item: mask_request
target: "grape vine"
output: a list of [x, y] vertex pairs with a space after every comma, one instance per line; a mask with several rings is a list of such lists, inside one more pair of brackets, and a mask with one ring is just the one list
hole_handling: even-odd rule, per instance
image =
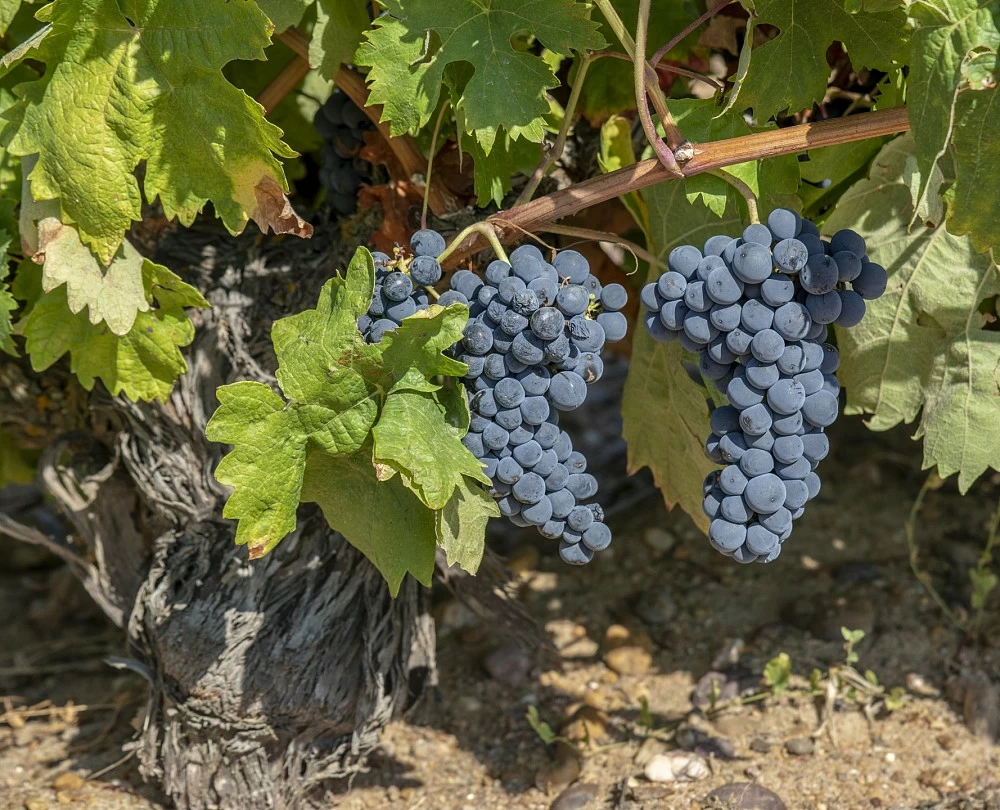
[[[41, 379], [63, 364], [83, 388], [140, 401], [166, 402], [183, 373], [205, 300], [192, 273], [153, 262], [157, 234], [215, 216], [234, 235], [253, 223], [267, 236], [310, 238], [314, 220], [359, 246], [347, 268], [315, 287], [317, 306], [274, 322], [275, 386], [242, 381], [221, 388], [207, 438], [230, 447], [216, 473], [233, 491], [225, 511], [255, 558], [294, 530], [300, 502], [317, 502], [331, 524], [380, 568], [394, 593], [407, 573], [429, 584], [436, 550], [473, 573], [483, 555], [486, 521], [499, 516], [540, 531], [569, 563], [585, 562], [611, 542], [593, 473], [558, 423], [558, 413], [580, 407], [614, 343], [627, 337], [630, 367], [622, 408], [631, 471], [649, 467], [669, 506], [680, 505], [719, 548], [742, 561], [773, 559], [817, 486], [814, 469], [828, 449], [824, 431], [839, 412], [868, 415], [875, 431], [917, 421], [925, 462], [966, 492], [985, 471], [1000, 469], [996, 390], [1000, 198], [988, 172], [1000, 153], [996, 54], [1000, 48], [1000, 0], [852, 3], [841, 0], [737, 0], [653, 7], [647, 0], [440, 2], [429, 0], [196, 3], [191, 0], [144, 1], [56, 0], [42, 6], [14, 1], [0, 15], [7, 52], [0, 59], [0, 233], [7, 257], [0, 272], [0, 354]], [[634, 257], [640, 273], [629, 275], [574, 242], [594, 239]], [[0, 414], [0, 458], [14, 458], [22, 425]], [[546, 231], [562, 235], [555, 249], [532, 247], [531, 236]], [[560, 222], [590, 211], [591, 221]]]

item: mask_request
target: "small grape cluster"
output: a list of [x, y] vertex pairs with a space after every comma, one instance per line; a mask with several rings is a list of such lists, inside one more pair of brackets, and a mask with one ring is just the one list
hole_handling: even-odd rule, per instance
[[385, 332], [395, 330], [404, 318], [428, 307], [431, 302], [428, 290], [441, 280], [443, 273], [437, 258], [445, 249], [445, 239], [435, 231], [424, 229], [416, 232], [411, 240], [412, 259], [407, 260], [399, 250], [394, 258], [383, 252], [376, 251], [372, 254], [375, 266], [376, 280], [372, 301], [367, 314], [358, 319], [358, 327], [368, 343], [380, 343]]
[[604, 367], [601, 353], [606, 343], [624, 338], [628, 322], [621, 312], [628, 295], [620, 284], [601, 285], [584, 256], [573, 250], [561, 251], [550, 264], [536, 247], [526, 245], [513, 250], [509, 263], [495, 259], [485, 270], [486, 283], [472, 271], [459, 270], [450, 278], [451, 289], [440, 296], [441, 306], [460, 301], [470, 307], [470, 319], [461, 342], [459, 358], [470, 367], [465, 381], [470, 390], [471, 426], [464, 445], [483, 462], [502, 513], [518, 526], [535, 526], [544, 537], [560, 540], [560, 555], [568, 564], [586, 564], [612, 540], [600, 505], [582, 503], [597, 494], [597, 480], [586, 472], [586, 457], [574, 450], [569, 435], [558, 428], [558, 412], [578, 409], [586, 400], [587, 386], [602, 378]]
[[865, 239], [851, 230], [840, 231], [828, 242], [820, 238], [817, 226], [789, 209], [776, 209], [765, 224], [752, 224], [740, 238], [713, 235], [701, 250], [689, 244], [675, 248], [668, 257], [669, 271], [643, 289], [644, 323], [651, 336], [660, 341], [678, 340], [686, 350], [698, 353], [700, 374], [725, 392], [730, 404], [713, 409], [706, 453], [714, 463], [728, 465], [705, 478], [703, 507], [711, 522], [709, 538], [714, 548], [742, 563], [774, 561], [808, 501], [817, 495], [821, 484], [815, 468], [830, 451], [825, 429], [835, 421], [839, 413], [838, 351], [826, 342], [829, 324], [853, 327], [865, 316], [866, 301], [881, 297], [887, 286], [886, 270], [867, 259]]
[[319, 174], [321, 182], [328, 189], [331, 206], [341, 215], [352, 214], [357, 208], [357, 193], [359, 188], [371, 174], [371, 165], [357, 155], [364, 143], [363, 134], [374, 128], [364, 112], [358, 107], [341, 91], [335, 89], [314, 116], [314, 127], [325, 140], [322, 156], [323, 164]]

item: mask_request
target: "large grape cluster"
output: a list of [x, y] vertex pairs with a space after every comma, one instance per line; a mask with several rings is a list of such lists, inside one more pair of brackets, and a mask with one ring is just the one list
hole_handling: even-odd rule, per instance
[[322, 154], [323, 164], [319, 174], [321, 182], [328, 189], [331, 206], [341, 215], [352, 214], [357, 208], [357, 193], [360, 186], [371, 176], [371, 165], [357, 155], [364, 143], [363, 134], [374, 128], [364, 112], [358, 107], [341, 91], [335, 89], [314, 116], [314, 126], [325, 141]]
[[586, 457], [574, 449], [569, 435], [558, 427], [558, 412], [574, 410], [585, 402], [588, 386], [601, 378], [604, 366], [601, 354], [607, 342], [624, 338], [628, 321], [620, 311], [628, 300], [626, 290], [618, 283], [602, 286], [581, 254], [571, 249], [558, 253], [550, 264], [535, 246], [521, 246], [512, 252], [509, 263], [495, 259], [485, 270], [485, 283], [477, 274], [460, 269], [450, 278], [451, 289], [442, 295], [438, 304], [462, 302], [470, 307], [470, 319], [461, 342], [459, 359], [467, 364], [472, 422], [464, 443], [483, 462], [502, 513], [518, 526], [535, 526], [544, 537], [560, 540], [560, 556], [570, 564], [584, 564], [611, 543], [611, 532], [603, 522], [604, 512], [598, 504], [585, 502], [597, 495], [598, 483], [586, 470]]
[[711, 473], [705, 481], [703, 507], [711, 521], [709, 539], [714, 548], [742, 563], [774, 561], [808, 502], [818, 494], [821, 482], [815, 470], [830, 450], [825, 432], [839, 413], [838, 351], [826, 342], [829, 323], [851, 328], [863, 319], [867, 300], [877, 299], [886, 290], [886, 270], [867, 259], [865, 239], [851, 230], [842, 230], [825, 242], [815, 224], [784, 208], [770, 214], [767, 225], [753, 224], [739, 238], [712, 236], [701, 250], [689, 244], [675, 248], [668, 257], [669, 271], [643, 289], [644, 323], [651, 336], [660, 341], [678, 340], [686, 350], [698, 353], [701, 374], [725, 392], [730, 404], [712, 410], [712, 433], [705, 444], [708, 457], [725, 468]]

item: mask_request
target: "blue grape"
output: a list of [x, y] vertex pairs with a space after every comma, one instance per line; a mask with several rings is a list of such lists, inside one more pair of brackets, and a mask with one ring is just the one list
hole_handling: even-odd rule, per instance
[[531, 396], [525, 398], [519, 406], [520, 415], [523, 423], [535, 426], [542, 425], [549, 416], [550, 408], [548, 400], [543, 396]]
[[590, 265], [584, 256], [575, 250], [563, 250], [558, 253], [553, 263], [560, 277], [568, 280], [572, 284], [581, 284], [590, 273]]
[[[707, 312], [712, 306], [714, 302], [709, 297], [705, 289], [705, 282], [698, 280], [689, 283], [685, 289], [683, 299], [685, 306], [690, 310], [694, 312]], [[663, 310], [661, 307], [661, 314]]]
[[746, 242], [736, 250], [732, 264], [732, 268], [738, 278], [747, 283], [761, 283], [770, 276], [772, 271], [772, 258], [771, 251], [766, 247], [755, 242]]
[[802, 409], [803, 418], [811, 424], [817, 427], [827, 427], [835, 421], [839, 410], [838, 399], [828, 392], [822, 390], [806, 397]]
[[582, 405], [586, 397], [586, 383], [582, 377], [574, 372], [560, 372], [552, 377], [549, 387], [549, 394], [553, 404], [558, 410], [572, 410]]
[[840, 293], [834, 289], [821, 295], [810, 294], [806, 296], [805, 305], [809, 312], [813, 323], [827, 324], [834, 323], [840, 316], [842, 309], [842, 303]]
[[751, 509], [759, 514], [769, 514], [776, 511], [784, 505], [786, 494], [784, 483], [778, 476], [772, 473], [766, 473], [748, 480], [743, 494], [747, 504]]
[[509, 276], [511, 272], [511, 268], [509, 264], [501, 260], [497, 259], [491, 262], [487, 267], [484, 275], [488, 283], [497, 287], [501, 281]]
[[744, 285], [726, 266], [713, 269], [705, 283], [705, 290], [711, 300], [718, 304], [725, 305], [734, 304], [739, 301], [743, 293]]
[[783, 305], [774, 311], [773, 328], [787, 341], [800, 340], [805, 337], [812, 324], [812, 320], [808, 310], [803, 304], [793, 301]]
[[761, 297], [764, 302], [770, 306], [775, 307], [779, 307], [793, 299], [795, 292], [795, 283], [793, 279], [784, 276], [776, 275], [772, 275], [761, 284]]
[[556, 299], [556, 305], [566, 316], [570, 317], [582, 314], [587, 311], [590, 301], [590, 296], [586, 289], [578, 285], [571, 285], [561, 288]]
[[512, 452], [512, 456], [523, 468], [533, 468], [540, 461], [544, 451], [534, 439], [514, 447]]
[[767, 390], [767, 403], [771, 410], [778, 414], [785, 415], [793, 414], [802, 408], [806, 398], [806, 394], [802, 384], [793, 379], [784, 378], [777, 381]]
[[628, 323], [626, 318], [621, 312], [601, 312], [597, 317], [596, 321], [603, 329], [607, 341], [616, 342], [621, 340], [626, 336]]
[[724, 235], [717, 235], [711, 237], [706, 241], [702, 251], [704, 256], [721, 256], [728, 245], [735, 240], [731, 237]]
[[485, 355], [493, 348], [493, 336], [492, 331], [482, 324], [473, 322], [467, 326], [463, 332], [462, 343], [464, 347], [470, 354], [479, 355]]
[[742, 236], [745, 243], [756, 243], [768, 248], [770, 248], [773, 238], [772, 233], [768, 226], [759, 223], [755, 223], [748, 226], [744, 231]]
[[[583, 565], [592, 561], [595, 552], [590, 548], [581, 542], [571, 543], [564, 539], [560, 544], [559, 551], [560, 558], [566, 563], [572, 565]], [[565, 539], [566, 533], [563, 534]]]
[[[711, 518], [715, 518], [720, 514], [726, 520], [735, 523], [747, 523], [754, 517], [754, 513], [747, 507], [745, 502], [741, 496], [726, 496], [722, 498], [716, 514], [710, 514], [706, 508], [705, 512]], [[704, 499], [711, 505], [709, 499], [715, 497], [711, 494]]]
[[775, 460], [780, 463], [792, 463], [803, 457], [804, 449], [804, 444], [802, 438], [798, 436], [793, 435], [789, 436], [778, 436], [775, 440], [772, 451]]
[[731, 552], [742, 546], [746, 539], [747, 527], [744, 523], [730, 522], [720, 517], [711, 522], [709, 534], [712, 545], [717, 549], [724, 552]]
[[852, 230], [846, 229], [837, 232], [831, 239], [830, 244], [832, 252], [836, 254], [841, 251], [849, 251], [859, 256], [864, 256], [868, 250], [864, 238]]
[[423, 229], [415, 232], [411, 237], [410, 242], [410, 246], [415, 256], [430, 256], [435, 257], [441, 254], [446, 248], [446, 243], [444, 237], [435, 231], [428, 229]]
[[841, 310], [839, 315], [835, 322], [839, 326], [846, 328], [854, 327], [861, 322], [866, 312], [866, 306], [865, 301], [860, 294], [852, 290], [846, 290], [838, 292], [841, 302]]
[[770, 409], [763, 404], [758, 404], [750, 407], [741, 412], [739, 419], [740, 426], [745, 434], [755, 435], [754, 436], [763, 434], [771, 428], [773, 421]]
[[767, 225], [776, 240], [781, 240], [794, 238], [799, 231], [802, 221], [801, 217], [794, 211], [784, 208], [777, 208], [770, 213], [767, 220]]
[[806, 292], [816, 295], [821, 295], [835, 289], [839, 279], [839, 270], [836, 263], [831, 257], [824, 255], [815, 255], [810, 257], [806, 265], [799, 274], [799, 280], [802, 287]]
[[866, 300], [875, 300], [885, 293], [887, 285], [887, 273], [881, 265], [865, 261], [860, 274], [852, 283], [853, 290]]
[[645, 285], [642, 289], [640, 295], [640, 303], [651, 313], [658, 312], [662, 303], [662, 299], [658, 297], [657, 286], [658, 282], [652, 282]]
[[668, 257], [667, 262], [670, 269], [679, 273], [686, 278], [690, 278], [697, 270], [698, 265], [703, 257], [700, 251], [696, 247], [689, 245], [683, 245], [673, 249]]
[[751, 448], [744, 453], [739, 462], [739, 466], [741, 470], [749, 479], [770, 472], [774, 469], [774, 460], [770, 452], [762, 449]]
[[610, 546], [612, 539], [612, 534], [610, 529], [602, 522], [594, 522], [588, 529], [583, 532], [582, 545], [594, 552], [605, 550]]
[[542, 500], [545, 496], [545, 482], [542, 477], [532, 472], [529, 472], [522, 475], [513, 485], [512, 493], [517, 500], [524, 504], [535, 504]]
[[626, 306], [628, 299], [628, 295], [626, 289], [621, 284], [615, 283], [603, 286], [600, 299], [603, 307], [606, 311], [614, 312], [619, 311]]
[[782, 273], [791, 274], [800, 272], [806, 265], [810, 254], [807, 243], [797, 238], [786, 238], [774, 246], [773, 253], [774, 264]]

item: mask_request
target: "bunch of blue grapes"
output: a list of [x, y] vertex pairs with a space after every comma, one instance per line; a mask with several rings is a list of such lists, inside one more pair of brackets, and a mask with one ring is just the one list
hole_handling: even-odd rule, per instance
[[607, 343], [623, 339], [628, 323], [621, 310], [627, 302], [627, 291], [619, 284], [603, 285], [591, 272], [586, 258], [574, 250], [561, 251], [550, 264], [535, 246], [525, 245], [511, 252], [510, 263], [496, 259], [485, 269], [485, 281], [472, 271], [458, 270], [450, 279], [451, 289], [440, 296], [439, 304], [463, 303], [470, 307], [470, 319], [461, 342], [459, 358], [470, 367], [465, 382], [469, 390], [472, 421], [464, 443], [484, 464], [502, 513], [518, 526], [535, 526], [544, 537], [560, 540], [559, 556], [569, 564], [586, 564], [613, 539], [599, 504], [586, 502], [597, 494], [598, 483], [586, 470], [587, 462], [583, 454], [574, 450], [570, 436], [558, 427], [558, 413], [579, 408], [587, 398], [587, 387], [600, 379], [604, 370], [602, 351]]
[[852, 230], [841, 230], [828, 241], [821, 239], [817, 225], [788, 209], [776, 209], [765, 224], [752, 224], [740, 238], [713, 235], [701, 249], [689, 244], [675, 248], [668, 257], [669, 270], [642, 290], [645, 327], [657, 341], [676, 340], [699, 357], [700, 374], [728, 396], [729, 404], [712, 410], [712, 433], [706, 443], [706, 456], [725, 468], [711, 472], [704, 484], [704, 511], [711, 519], [709, 539], [715, 549], [742, 563], [775, 560], [806, 505], [821, 490], [817, 467], [830, 450], [825, 431], [839, 414], [838, 351], [826, 342], [830, 323], [849, 328], [861, 322], [868, 302], [883, 295], [888, 281], [885, 268], [868, 260], [865, 240]]
[[376, 280], [371, 304], [367, 313], [358, 320], [358, 327], [368, 343], [380, 343], [385, 333], [396, 329], [405, 318], [431, 305], [430, 289], [441, 280], [443, 273], [437, 258], [445, 249], [445, 239], [433, 230], [422, 230], [415, 233], [411, 241], [411, 258], [399, 249], [394, 257], [379, 251], [373, 252]]
[[371, 175], [371, 165], [357, 155], [364, 144], [364, 133], [374, 128], [364, 112], [341, 91], [335, 90], [314, 116], [314, 126], [325, 141], [322, 154], [322, 167], [319, 174], [321, 181], [328, 191], [331, 207], [341, 215], [352, 214], [357, 208], [357, 193], [359, 188]]

